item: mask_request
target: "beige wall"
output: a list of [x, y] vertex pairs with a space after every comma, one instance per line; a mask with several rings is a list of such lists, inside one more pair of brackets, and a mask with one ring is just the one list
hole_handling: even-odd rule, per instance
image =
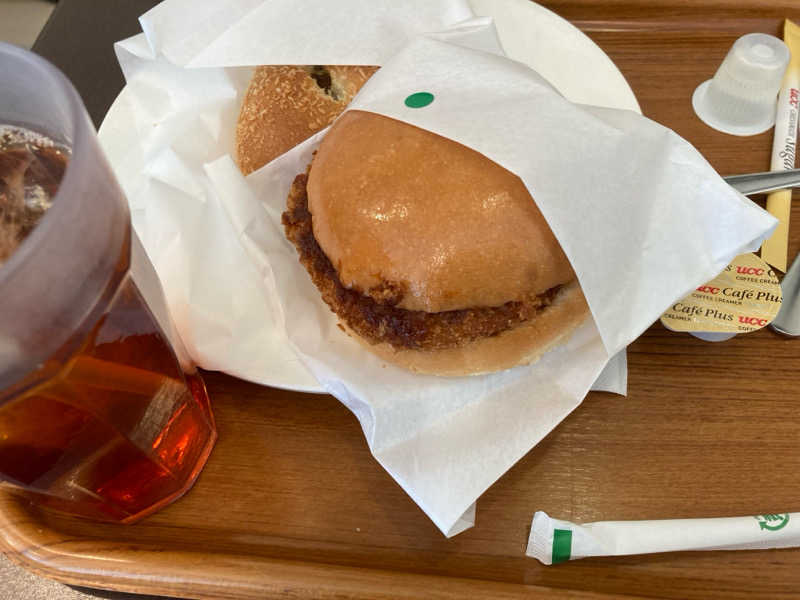
[[41, 29], [55, 6], [53, 3], [42, 0], [0, 0], [0, 41], [8, 42], [28, 48], [32, 45]]

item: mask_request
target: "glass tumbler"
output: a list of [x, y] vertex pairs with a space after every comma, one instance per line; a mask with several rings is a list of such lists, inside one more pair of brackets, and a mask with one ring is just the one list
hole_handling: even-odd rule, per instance
[[95, 519], [128, 523], [140, 519], [181, 496], [192, 486], [216, 442], [216, 429], [203, 382], [189, 360], [171, 324], [159, 281], [132, 229], [127, 202], [97, 142], [95, 132], [77, 92], [63, 74], [35, 54], [0, 43], [0, 124], [22, 127], [46, 136], [69, 151], [68, 164], [51, 206], [21, 244], [0, 267], [0, 479], [3, 485], [50, 509]]

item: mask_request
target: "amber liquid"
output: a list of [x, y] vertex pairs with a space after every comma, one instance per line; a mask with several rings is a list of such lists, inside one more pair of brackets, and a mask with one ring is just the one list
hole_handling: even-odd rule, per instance
[[81, 342], [78, 350], [66, 359], [54, 357], [53, 364], [41, 366], [53, 374], [30, 384], [28, 388], [5, 397], [0, 391], [0, 480], [4, 480], [42, 506], [90, 518], [131, 523], [185, 494], [201, 470], [216, 439], [216, 431], [204, 385], [199, 376], [184, 373], [174, 353], [129, 274], [125, 274], [107, 309]]

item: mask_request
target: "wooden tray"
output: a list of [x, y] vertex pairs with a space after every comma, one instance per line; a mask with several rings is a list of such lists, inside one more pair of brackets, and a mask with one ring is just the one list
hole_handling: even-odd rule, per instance
[[[67, 583], [146, 593], [203, 598], [309, 597], [314, 598], [461, 598], [466, 596], [602, 598], [619, 595], [679, 598], [785, 597], [800, 590], [800, 550], [687, 553], [583, 560], [548, 568], [523, 555], [532, 513], [539, 508], [571, 521], [726, 516], [800, 510], [799, 410], [796, 401], [800, 380], [800, 343], [763, 331], [713, 346], [656, 324], [629, 348], [629, 397], [595, 393], [479, 500], [476, 527], [448, 541], [370, 456], [356, 419], [333, 398], [282, 392], [209, 372], [206, 377], [220, 430], [220, 442], [193, 492], [169, 508], [133, 527], [94, 524], [42, 512], [6, 493], [0, 493], [0, 537], [11, 557], [35, 572]], [[545, 4], [576, 23], [609, 53], [631, 83], [646, 115], [665, 124], [694, 143], [722, 174], [766, 170], [773, 133], [747, 138], [726, 137], [702, 125], [692, 112], [689, 97], [697, 84], [710, 76], [736, 37], [755, 30], [779, 35], [782, 17], [800, 18], [797, 0], [634, 1], [554, 0]], [[790, 255], [800, 250], [800, 227], [795, 224]], [[800, 208], [794, 209], [795, 223], [800, 223]]]

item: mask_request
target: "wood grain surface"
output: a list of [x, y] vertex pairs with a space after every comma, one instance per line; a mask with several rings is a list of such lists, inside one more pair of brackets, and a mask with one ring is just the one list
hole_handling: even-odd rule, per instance
[[[494, 485], [478, 502], [476, 527], [448, 541], [371, 457], [355, 417], [332, 397], [297, 394], [253, 385], [219, 374], [205, 374], [221, 434], [218, 445], [193, 492], [165, 510], [133, 527], [94, 524], [42, 512], [7, 493], [0, 494], [0, 535], [12, 557], [37, 572], [68, 583], [197, 598], [368, 598], [557, 597], [590, 599], [623, 596], [675, 598], [790, 598], [800, 592], [800, 550], [682, 553], [580, 560], [548, 568], [523, 555], [531, 518], [536, 509], [573, 521], [731, 516], [800, 510], [800, 413], [797, 401], [800, 384], [800, 343], [765, 330], [712, 345], [655, 324], [629, 348], [629, 397], [592, 392], [578, 409]], [[696, 86], [711, 75], [736, 37], [755, 30], [778, 35], [783, 17], [800, 18], [797, 0], [631, 1], [553, 0], [544, 4], [576, 23], [610, 55], [633, 87], [645, 115], [672, 128], [695, 145], [723, 175], [768, 169], [772, 132], [748, 138], [731, 137], [709, 129], [693, 115], [689, 97]], [[800, 248], [800, 208], [794, 206], [791, 258]]]

